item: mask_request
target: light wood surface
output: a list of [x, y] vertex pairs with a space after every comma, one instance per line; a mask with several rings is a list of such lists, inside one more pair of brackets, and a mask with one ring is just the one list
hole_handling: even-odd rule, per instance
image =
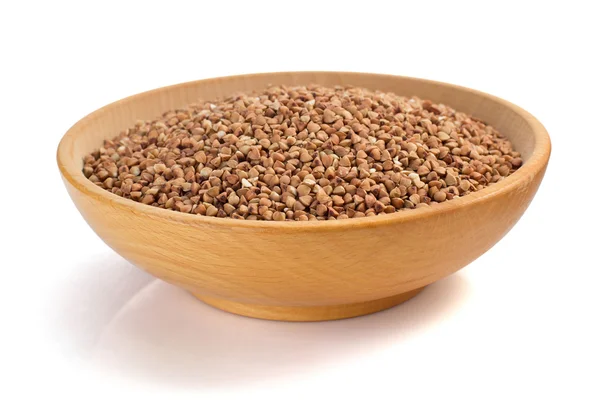
[[[550, 141], [544, 127], [530, 114], [507, 101], [473, 90], [443, 83], [389, 75], [329, 72], [288, 72], [227, 77], [191, 82], [150, 91], [121, 100], [96, 111], [79, 121], [66, 133], [58, 148], [57, 161], [67, 189], [77, 208], [94, 231], [121, 256], [159, 278], [188, 290], [209, 304], [234, 313], [261, 318], [296, 321], [346, 318], [375, 312], [403, 302], [418, 293], [419, 289], [460, 269], [488, 250], [511, 229], [529, 205], [543, 177], [550, 154]], [[263, 88], [269, 84], [347, 84], [420, 97], [443, 103], [480, 118], [493, 125], [510, 139], [525, 161], [523, 167], [503, 181], [472, 194], [430, 207], [404, 211], [380, 217], [330, 221], [288, 222], [234, 220], [179, 213], [149, 206], [119, 197], [94, 185], [82, 173], [82, 157], [138, 120], [154, 118], [164, 111], [203, 99], [209, 100], [236, 92]]]
[[332, 306], [328, 305], [322, 306], [278, 306], [254, 304], [249, 304], [204, 296], [194, 295], [199, 299], [212, 306], [235, 314], [270, 320], [303, 321], [316, 321], [333, 320], [347, 318], [369, 314], [390, 308], [406, 301], [412, 298], [422, 291], [424, 287], [398, 294], [394, 296], [362, 302]]

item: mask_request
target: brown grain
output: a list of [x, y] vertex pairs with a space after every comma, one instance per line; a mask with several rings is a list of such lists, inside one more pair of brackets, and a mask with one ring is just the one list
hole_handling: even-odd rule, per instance
[[236, 95], [214, 103], [206, 102], [167, 112], [154, 121], [141, 121], [112, 140], [105, 141], [104, 146], [84, 158], [83, 174], [97, 185], [117, 195], [150, 205], [182, 212], [223, 218], [302, 221], [367, 217], [439, 203], [482, 189], [507, 177], [522, 165], [520, 155], [501, 134], [481, 121], [442, 104], [434, 104], [430, 101], [349, 87], [325, 87], [310, 85], [306, 87], [271, 86], [260, 93]]

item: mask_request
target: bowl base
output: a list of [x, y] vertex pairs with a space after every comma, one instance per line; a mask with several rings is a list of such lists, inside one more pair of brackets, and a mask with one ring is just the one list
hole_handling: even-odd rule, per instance
[[367, 302], [326, 306], [270, 306], [240, 303], [217, 298], [209, 297], [195, 294], [193, 295], [205, 303], [218, 309], [239, 315], [261, 319], [285, 321], [321, 321], [342, 319], [355, 317], [370, 314], [390, 308], [406, 301], [414, 297], [424, 289], [424, 287], [382, 299], [371, 300]]

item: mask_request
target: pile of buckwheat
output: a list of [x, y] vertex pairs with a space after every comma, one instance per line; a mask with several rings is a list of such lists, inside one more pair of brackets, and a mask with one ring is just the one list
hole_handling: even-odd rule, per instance
[[193, 104], [184, 109], [169, 111], [154, 121], [140, 121], [84, 158], [83, 174], [97, 185], [119, 196], [157, 207], [206, 216], [253, 220], [299, 221], [355, 218], [383, 214], [440, 203], [481, 189], [504, 178], [522, 165], [520, 154], [512, 149], [511, 143], [492, 127], [475, 118], [443, 105], [429, 101], [351, 87], [326, 87], [310, 85], [299, 87], [272, 86], [259, 93], [239, 94], [220, 101]]

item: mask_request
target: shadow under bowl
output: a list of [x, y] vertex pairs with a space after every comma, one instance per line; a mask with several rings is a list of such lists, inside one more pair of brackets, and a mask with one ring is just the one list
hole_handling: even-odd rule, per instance
[[[550, 140], [544, 127], [528, 112], [502, 99], [477, 91], [449, 84], [399, 76], [359, 73], [325, 72], [287, 72], [236, 76], [196, 81], [162, 88], [132, 96], [103, 107], [77, 122], [64, 136], [58, 147], [57, 160], [66, 187], [74, 203], [87, 222], [105, 243], [130, 262], [157, 277], [187, 290], [206, 303], [230, 312], [258, 318], [294, 321], [330, 320], [358, 316], [389, 308], [411, 298], [426, 286], [464, 267], [488, 250], [511, 229], [528, 207], [542, 180], [550, 154]], [[510, 139], [523, 158], [524, 165], [509, 177], [482, 190], [441, 204], [376, 217], [333, 221], [281, 222], [225, 219], [180, 213], [142, 204], [118, 196], [98, 187], [82, 174], [83, 157], [140, 119], [152, 119], [166, 111], [203, 99], [208, 100], [223, 97], [239, 91], [259, 90], [270, 84], [305, 85], [311, 83], [326, 85], [349, 85], [419, 97], [448, 105], [486, 121]]]

